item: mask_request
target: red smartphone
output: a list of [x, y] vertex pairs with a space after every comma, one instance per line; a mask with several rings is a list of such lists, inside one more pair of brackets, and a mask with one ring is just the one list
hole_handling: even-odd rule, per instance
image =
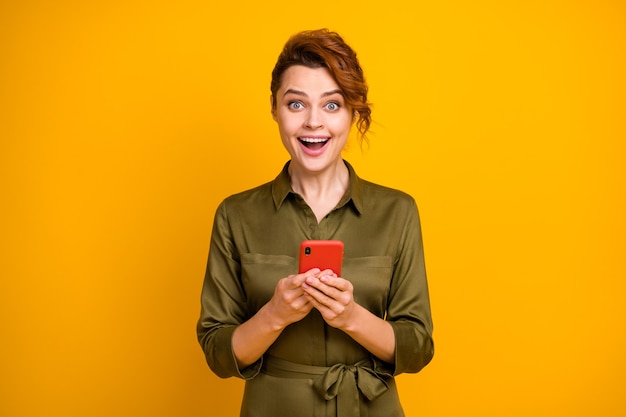
[[341, 276], [341, 270], [344, 251], [344, 242], [337, 240], [306, 240], [301, 243], [299, 255], [299, 273], [305, 272], [313, 268], [318, 268], [322, 270], [329, 269], [333, 271], [337, 276]]

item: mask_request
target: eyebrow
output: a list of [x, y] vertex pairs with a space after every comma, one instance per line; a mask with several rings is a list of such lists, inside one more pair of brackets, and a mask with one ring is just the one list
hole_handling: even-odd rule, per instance
[[[294, 89], [288, 89], [284, 92], [283, 96], [287, 95], [288, 94], [293, 94], [305, 97], [309, 97], [307, 96], [309, 95], [302, 91]], [[325, 97], [330, 96], [335, 94], [339, 94], [343, 96], [343, 92], [339, 89], [335, 89], [327, 92], [324, 92], [321, 96], [321, 97]]]

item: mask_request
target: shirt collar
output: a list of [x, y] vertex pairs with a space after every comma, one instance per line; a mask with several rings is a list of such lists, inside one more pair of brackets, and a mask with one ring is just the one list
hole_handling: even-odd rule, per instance
[[[353, 168], [345, 159], [344, 162], [349, 171], [349, 185], [347, 190], [337, 205], [337, 208], [341, 207], [351, 201], [357, 212], [362, 213], [363, 207], [363, 198], [361, 186], [362, 181], [357, 175]], [[279, 209], [289, 194], [295, 193], [292, 188], [288, 169], [290, 162], [289, 160], [284, 166], [282, 170], [272, 183], [272, 195], [275, 206], [277, 210]]]

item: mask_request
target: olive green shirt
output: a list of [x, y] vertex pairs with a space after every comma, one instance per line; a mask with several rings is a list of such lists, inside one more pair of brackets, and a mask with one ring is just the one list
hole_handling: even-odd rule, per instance
[[[220, 204], [215, 215], [207, 268], [201, 299], [201, 314], [198, 324], [198, 338], [210, 367], [220, 377], [234, 376], [247, 379], [241, 414], [246, 417], [293, 417], [366, 415], [386, 417], [403, 416], [393, 376], [405, 372], [419, 372], [433, 357], [432, 324], [419, 217], [414, 199], [407, 194], [360, 179], [346, 161], [351, 181], [346, 193], [333, 210], [319, 222], [310, 207], [291, 187], [287, 164], [274, 181], [229, 197]], [[327, 325], [315, 309], [302, 320], [287, 327], [262, 358], [246, 369], [239, 369], [232, 349], [231, 340], [235, 328], [255, 314], [272, 296], [278, 280], [297, 272], [300, 242], [311, 239], [338, 239], [345, 243], [342, 276], [354, 285], [354, 301], [389, 322], [394, 329], [396, 350], [394, 363], [386, 363], [376, 358], [342, 331]]]

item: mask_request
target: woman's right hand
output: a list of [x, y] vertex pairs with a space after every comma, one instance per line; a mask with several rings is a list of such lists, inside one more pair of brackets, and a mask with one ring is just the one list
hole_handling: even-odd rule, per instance
[[317, 267], [304, 273], [295, 275], [291, 275], [278, 281], [273, 296], [267, 306], [272, 316], [275, 320], [274, 324], [277, 330], [282, 330], [290, 324], [300, 321], [310, 312], [313, 306], [306, 295], [303, 289], [303, 284], [308, 277], [316, 276], [321, 272]]
[[232, 346], [238, 365], [241, 369], [252, 364], [260, 358], [288, 325], [301, 320], [310, 312], [313, 306], [304, 292], [303, 284], [306, 279], [320, 273], [320, 269], [313, 269], [302, 274], [288, 276], [282, 279], [277, 283], [272, 298], [251, 318], [237, 327], [233, 333]]

